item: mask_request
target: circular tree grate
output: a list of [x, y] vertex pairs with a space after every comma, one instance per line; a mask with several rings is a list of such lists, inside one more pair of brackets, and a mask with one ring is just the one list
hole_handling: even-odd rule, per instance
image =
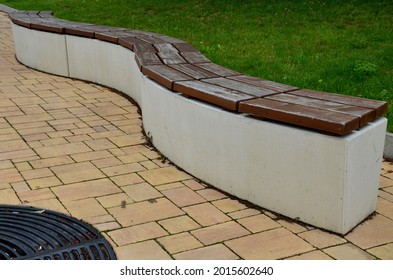
[[15, 259], [32, 259], [55, 260], [112, 260], [117, 258], [111, 246], [98, 231], [85, 223], [73, 218], [57, 212], [25, 206], [18, 206], [0, 205], [0, 260]]

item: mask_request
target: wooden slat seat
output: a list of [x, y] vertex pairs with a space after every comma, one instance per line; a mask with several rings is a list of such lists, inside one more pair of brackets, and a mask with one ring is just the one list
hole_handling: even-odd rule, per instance
[[185, 95], [230, 111], [247, 114], [258, 118], [267, 119], [338, 135], [347, 134], [383, 116], [387, 111], [387, 102], [366, 99], [299, 88], [292, 86], [245, 75], [213, 63], [192, 45], [181, 40], [164, 35], [154, 33], [107, 26], [98, 26], [93, 24], [74, 22], [56, 18], [48, 11], [17, 11], [9, 14], [13, 23], [28, 28], [49, 32], [92, 38], [120, 45], [135, 53], [135, 60], [143, 74], [167, 88]]

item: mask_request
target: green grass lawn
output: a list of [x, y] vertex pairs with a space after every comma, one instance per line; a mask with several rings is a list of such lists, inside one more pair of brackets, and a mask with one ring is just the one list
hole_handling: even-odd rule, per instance
[[181, 39], [191, 43], [200, 50], [212, 61], [232, 69], [251, 75], [300, 87], [388, 101], [390, 107], [387, 115], [389, 119], [388, 130], [393, 131], [393, 0], [331, 0], [267, 0], [263, 1], [251, 0], [168, 0], [164, 1], [140, 0], [0, 0], [0, 3], [22, 10], [52, 10], [57, 17], [84, 22], [131, 28], [160, 33]]

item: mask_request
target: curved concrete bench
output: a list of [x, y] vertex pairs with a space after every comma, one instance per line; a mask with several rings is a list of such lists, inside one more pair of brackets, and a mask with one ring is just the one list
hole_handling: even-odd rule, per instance
[[17, 56], [23, 64], [46, 72], [90, 81], [114, 88], [128, 95], [138, 103], [142, 111], [144, 129], [157, 149], [173, 162], [193, 175], [222, 190], [270, 210], [337, 233], [345, 234], [375, 210], [378, 191], [380, 169], [387, 121], [382, 116], [387, 112], [387, 103], [383, 102], [308, 90], [244, 75], [212, 63], [190, 44], [168, 36], [134, 30], [67, 21], [53, 17], [50, 12], [10, 12]]

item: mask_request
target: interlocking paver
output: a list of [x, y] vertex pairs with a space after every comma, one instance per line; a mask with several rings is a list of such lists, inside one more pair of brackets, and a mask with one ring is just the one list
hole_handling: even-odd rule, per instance
[[159, 224], [165, 228], [169, 233], [174, 234], [195, 229], [202, 227], [201, 226], [189, 217], [185, 215], [183, 216], [177, 217], [159, 221]]
[[173, 259], [163, 249], [156, 241], [150, 240], [149, 241], [141, 242], [124, 246], [122, 246], [115, 248], [116, 255], [119, 259], [134, 260], [169, 260]]
[[382, 164], [377, 215], [356, 228], [346, 236], [334, 235], [259, 208], [255, 208], [211, 187], [177, 168], [154, 149], [144, 145], [146, 140], [142, 132], [142, 120], [138, 109], [125, 98], [101, 86], [39, 72], [19, 64], [16, 60], [9, 21], [5, 15], [0, 12], [0, 203], [32, 205], [73, 215], [97, 227], [115, 248], [118, 259], [272, 259], [276, 258], [299, 259], [370, 259], [375, 258], [392, 259], [393, 245], [393, 164], [384, 160]]
[[313, 250], [312, 246], [287, 230], [282, 228], [275, 229], [236, 239], [225, 242], [228, 247], [244, 259], [279, 259], [284, 258]]
[[250, 232], [237, 223], [232, 221], [230, 221], [225, 223], [214, 225], [200, 229], [195, 230], [191, 232], [195, 237], [205, 245], [209, 245], [220, 242], [243, 236], [251, 234]]
[[149, 223], [143, 224], [129, 227], [115, 230], [108, 232], [108, 235], [112, 238], [114, 242], [120, 246], [146, 240], [161, 237], [169, 234], [159, 225], [155, 222], [151, 222]]
[[186, 233], [181, 233], [161, 238], [158, 239], [158, 241], [169, 253], [173, 254], [197, 248], [203, 247], [203, 244], [196, 239], [195, 237], [190, 234], [185, 232]]
[[347, 243], [348, 244], [344, 244], [333, 247], [328, 248], [323, 250], [325, 253], [338, 260], [370, 260], [375, 259], [374, 257], [366, 252], [355, 246], [353, 244]]

